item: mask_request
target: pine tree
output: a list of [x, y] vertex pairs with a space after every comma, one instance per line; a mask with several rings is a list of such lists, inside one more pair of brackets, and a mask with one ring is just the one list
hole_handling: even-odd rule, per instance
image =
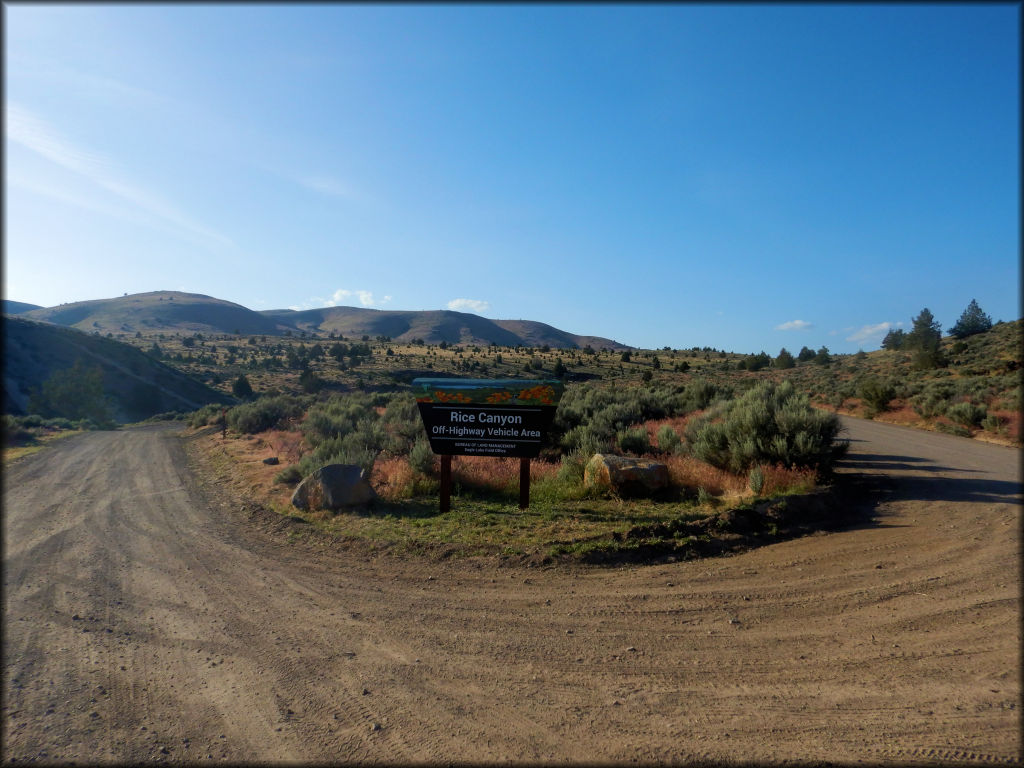
[[907, 334], [901, 329], [891, 329], [884, 338], [881, 345], [883, 349], [892, 350], [898, 350], [902, 348], [905, 342]]
[[253, 396], [253, 390], [251, 385], [247, 378], [244, 374], [240, 374], [233, 384], [232, 389], [234, 395], [240, 399], [247, 399]]
[[783, 347], [774, 362], [774, 367], [778, 369], [789, 369], [795, 367], [795, 361], [791, 353]]
[[988, 331], [992, 326], [992, 318], [984, 312], [973, 298], [956, 324], [950, 329], [950, 333], [957, 339], [962, 339], [972, 335]]
[[903, 348], [913, 351], [913, 358], [914, 366], [919, 369], [927, 369], [939, 367], [942, 363], [942, 357], [939, 347], [941, 340], [941, 325], [935, 320], [933, 315], [928, 308], [924, 308], [917, 317], [913, 319], [913, 328], [904, 341]]
[[798, 354], [798, 358], [797, 358], [800, 362], [804, 362], [815, 359], [816, 353], [812, 350], [806, 346], [803, 346]]

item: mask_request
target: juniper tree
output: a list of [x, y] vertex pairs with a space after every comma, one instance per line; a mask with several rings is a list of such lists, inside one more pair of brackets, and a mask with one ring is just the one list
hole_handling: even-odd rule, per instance
[[247, 399], [253, 396], [253, 390], [251, 385], [247, 378], [244, 374], [240, 374], [233, 384], [232, 387], [233, 394], [240, 399]]
[[919, 369], [938, 368], [942, 361], [941, 353], [939, 347], [941, 339], [941, 326], [936, 320], [928, 308], [924, 308], [917, 317], [913, 318], [913, 328], [904, 341], [903, 347], [914, 352], [913, 359], [915, 367]]
[[960, 317], [957, 323], [950, 329], [950, 333], [957, 339], [962, 339], [972, 335], [988, 331], [992, 326], [992, 318], [984, 312], [973, 298], [970, 303]]
[[892, 350], [898, 350], [902, 348], [905, 342], [907, 334], [901, 329], [891, 329], [884, 338], [881, 345], [883, 349]]
[[776, 369], [789, 369], [795, 367], [795, 362], [794, 358], [790, 352], [783, 347], [780, 351], [773, 364]]

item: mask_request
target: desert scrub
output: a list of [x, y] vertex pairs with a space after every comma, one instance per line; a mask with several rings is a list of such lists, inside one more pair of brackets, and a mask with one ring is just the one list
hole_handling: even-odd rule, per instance
[[946, 411], [946, 416], [952, 421], [965, 427], [974, 427], [979, 426], [987, 414], [987, 408], [983, 405], [978, 405], [968, 402], [961, 402], [951, 405]]
[[281, 395], [273, 397], [262, 397], [252, 402], [236, 406], [227, 411], [227, 425], [238, 432], [245, 434], [253, 434], [280, 426], [286, 420], [300, 417], [311, 402], [311, 398]]
[[292, 465], [279, 471], [274, 477], [274, 482], [279, 484], [294, 485], [298, 483], [302, 478], [302, 473], [298, 466]]
[[820, 472], [828, 472], [835, 461], [844, 454], [847, 444], [838, 440], [841, 426], [837, 416], [811, 408], [807, 395], [799, 393], [788, 380], [780, 384], [764, 380], [737, 399], [718, 405], [690, 423], [686, 429], [689, 449], [695, 457], [710, 464], [738, 474], [744, 473], [756, 464], [779, 464], [785, 467], [802, 466], [811, 467]]
[[428, 441], [425, 437], [421, 437], [413, 446], [409, 453], [408, 462], [412, 470], [422, 476], [428, 477], [434, 475], [435, 461], [435, 456], [432, 451]]
[[880, 380], [874, 377], [869, 377], [862, 382], [859, 389], [859, 394], [867, 409], [868, 416], [872, 417], [888, 410], [889, 404], [896, 396], [896, 390], [893, 382]]
[[651, 448], [649, 441], [647, 430], [642, 427], [636, 427], [625, 430], [619, 431], [617, 435], [617, 443], [620, 450], [627, 453], [631, 453], [639, 456], [644, 454], [650, 452]]
[[765, 480], [764, 470], [759, 466], [755, 466], [750, 471], [748, 477], [748, 482], [750, 489], [755, 496], [759, 496], [764, 488]]
[[677, 451], [681, 444], [681, 439], [678, 433], [668, 424], [663, 424], [658, 430], [656, 436], [656, 440], [659, 451], [663, 453], [673, 453]]
[[187, 417], [188, 425], [193, 428], [199, 428], [204, 426], [223, 423], [223, 418], [222, 414], [226, 407], [215, 403], [206, 405], [195, 411]]
[[365, 430], [367, 420], [373, 422], [379, 419], [375, 409], [375, 398], [362, 392], [345, 395], [334, 395], [326, 400], [313, 404], [308, 410], [301, 426], [301, 430], [309, 443], [315, 446], [327, 440], [340, 438], [359, 429], [362, 423]]
[[661, 384], [650, 387], [614, 387], [591, 385], [569, 385], [559, 403], [553, 426], [554, 439], [568, 450], [580, 447], [586, 442], [602, 444], [614, 442], [618, 432], [636, 424], [651, 420], [684, 415], [705, 408], [713, 402], [731, 396], [732, 389], [703, 379], [694, 379], [684, 385]]

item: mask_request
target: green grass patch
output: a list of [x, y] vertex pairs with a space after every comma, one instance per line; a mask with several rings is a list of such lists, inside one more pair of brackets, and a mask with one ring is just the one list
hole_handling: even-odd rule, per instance
[[[301, 514], [302, 518], [325, 533], [370, 544], [377, 548], [403, 553], [445, 552], [445, 556], [497, 555], [506, 557], [584, 555], [596, 549], [612, 551], [637, 547], [637, 542], [622, 539], [632, 527], [700, 519], [709, 513], [696, 504], [592, 499], [556, 503], [536, 501], [525, 511], [506, 501], [453, 495], [451, 511], [440, 513], [437, 497], [388, 502], [378, 501], [370, 509], [334, 514], [319, 512]], [[277, 512], [292, 518], [297, 516], [294, 508]]]

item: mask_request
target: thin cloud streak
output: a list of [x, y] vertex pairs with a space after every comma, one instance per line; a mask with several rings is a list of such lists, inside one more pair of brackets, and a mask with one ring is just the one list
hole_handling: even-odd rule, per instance
[[353, 298], [357, 298], [360, 304], [364, 307], [374, 307], [389, 303], [392, 299], [392, 296], [388, 295], [383, 296], [378, 299], [372, 291], [364, 290], [359, 290], [337, 289], [330, 299], [314, 299], [313, 301], [321, 302], [323, 306], [330, 307], [336, 306]]
[[447, 307], [449, 310], [466, 312], [471, 312], [481, 314], [489, 309], [490, 305], [488, 301], [464, 298], [457, 298], [448, 302]]
[[313, 191], [330, 196], [351, 199], [357, 197], [351, 187], [340, 181], [332, 177], [304, 177], [297, 180], [300, 185]]
[[814, 327], [813, 324], [802, 320], [792, 320], [775, 326], [774, 330], [782, 331], [799, 330], [808, 330]]
[[894, 327], [894, 324], [889, 322], [883, 322], [876, 324], [863, 326], [845, 339], [847, 341], [860, 343], [880, 337]]
[[45, 122], [17, 104], [10, 104], [7, 110], [6, 134], [8, 138], [51, 162], [83, 177], [171, 227], [179, 235], [194, 241], [198, 239], [208, 245], [213, 244], [230, 247], [234, 245], [230, 239], [192, 220], [173, 206], [156, 196], [117, 177], [106, 158], [100, 154], [81, 149], [63, 138]]

